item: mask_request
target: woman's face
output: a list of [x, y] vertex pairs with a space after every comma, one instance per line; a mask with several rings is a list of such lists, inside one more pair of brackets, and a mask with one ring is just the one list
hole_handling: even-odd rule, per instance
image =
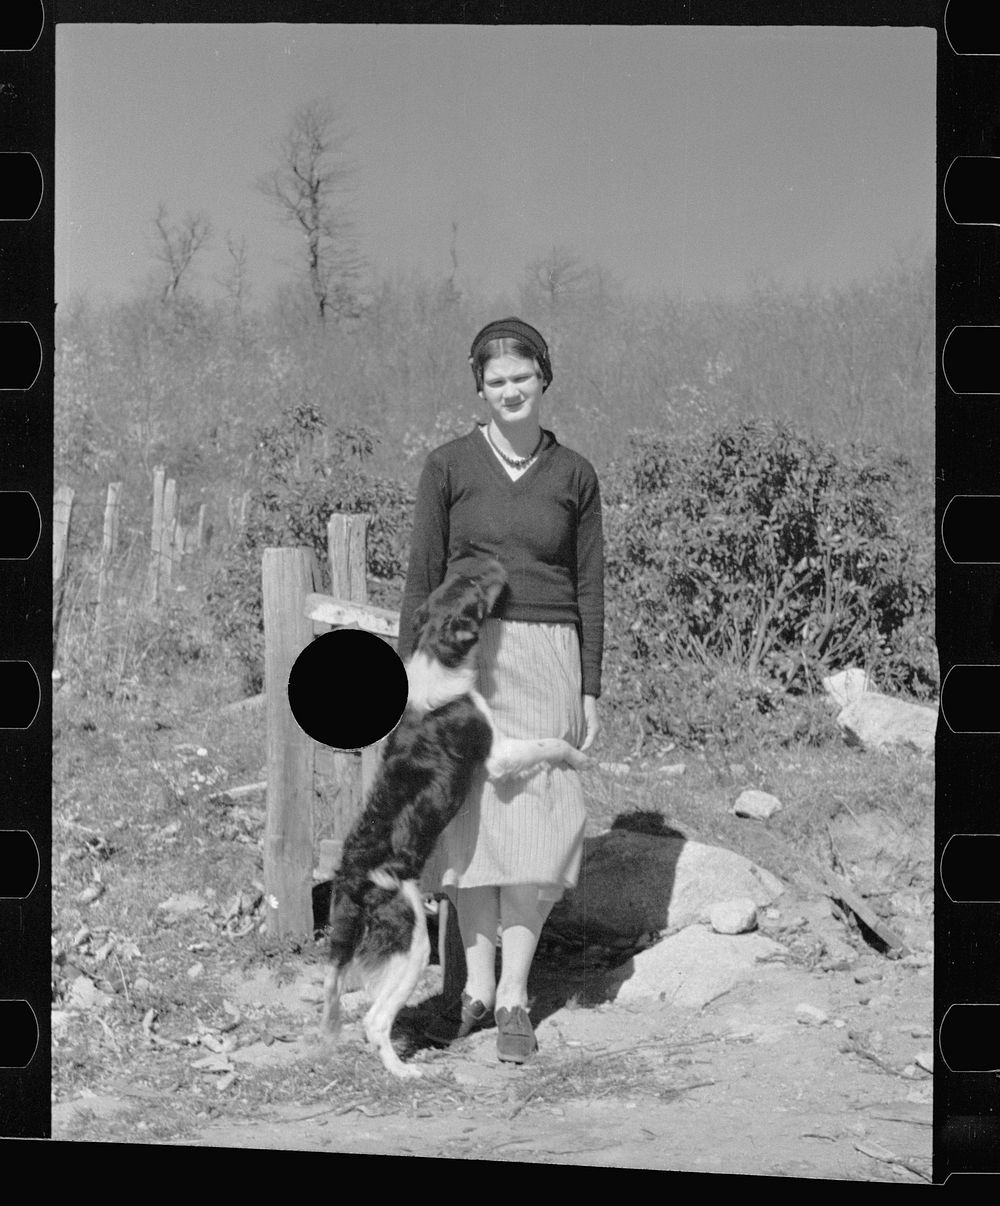
[[516, 424], [537, 422], [543, 390], [542, 375], [535, 360], [512, 355], [503, 355], [489, 360], [484, 367], [482, 396], [489, 406], [495, 421], [499, 427]]

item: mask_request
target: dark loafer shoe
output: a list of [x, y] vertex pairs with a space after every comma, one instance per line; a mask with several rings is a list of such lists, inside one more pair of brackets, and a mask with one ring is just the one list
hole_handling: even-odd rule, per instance
[[538, 1048], [537, 1040], [527, 1011], [518, 1005], [510, 1009], [500, 1008], [496, 1009], [496, 1021], [498, 1030], [497, 1047], [498, 1058], [502, 1061], [518, 1063], [524, 1063]]
[[494, 1020], [493, 1009], [478, 1000], [474, 1001], [463, 991], [460, 1002], [442, 1011], [424, 1030], [425, 1037], [438, 1045], [448, 1045], [474, 1032], [492, 1025]]

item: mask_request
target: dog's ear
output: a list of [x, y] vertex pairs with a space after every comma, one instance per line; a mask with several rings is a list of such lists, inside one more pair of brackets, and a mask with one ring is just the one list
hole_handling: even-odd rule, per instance
[[479, 585], [486, 598], [486, 611], [488, 615], [507, 584], [507, 576], [501, 564], [495, 560], [489, 560], [485, 565], [482, 572], [478, 578]]

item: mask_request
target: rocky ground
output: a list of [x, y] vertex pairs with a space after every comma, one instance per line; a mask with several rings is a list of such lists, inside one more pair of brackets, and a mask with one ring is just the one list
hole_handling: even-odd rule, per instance
[[[426, 1074], [404, 1088], [390, 1082], [374, 1055], [364, 1048], [358, 1020], [365, 1004], [359, 992], [345, 997], [348, 1020], [339, 1046], [330, 1053], [315, 1039], [323, 963], [306, 961], [277, 977], [270, 969], [231, 973], [223, 986], [233, 1030], [218, 1026], [214, 1041], [189, 1049], [188, 1064], [202, 1069], [204, 1113], [196, 1132], [151, 1138], [201, 1147], [250, 1147], [829, 1178], [927, 1182], [931, 1173], [932, 963], [927, 945], [898, 960], [879, 955], [822, 899], [788, 894], [761, 914], [758, 932], [720, 935], [704, 925], [689, 926], [617, 967], [609, 950], [554, 956], [542, 949], [532, 987], [540, 1053], [525, 1067], [502, 1066], [495, 1057], [495, 1031], [483, 1032], [444, 1052], [425, 1046], [419, 1035], [441, 983], [435, 964], [396, 1026], [398, 1045]], [[118, 1124], [131, 1118], [137, 1140], [156, 1129], [139, 1117], [158, 1095], [126, 1077], [115, 1089], [81, 1095], [53, 1106], [53, 1137], [122, 1137]], [[272, 1103], [247, 1114], [227, 1108], [227, 1086], [265, 1074], [296, 1074], [303, 1088], [298, 1100]], [[626, 991], [631, 980], [651, 981], [649, 963], [664, 967], [663, 990]], [[334, 1073], [346, 1060], [357, 1074], [347, 1084]]]
[[[647, 774], [635, 765], [608, 763], [585, 776], [592, 835], [580, 884], [550, 916], [530, 987], [540, 1050], [523, 1068], [498, 1064], [492, 1030], [443, 1052], [422, 1041], [422, 1027], [439, 1002], [442, 968], [433, 963], [395, 1027], [397, 1046], [425, 1075], [417, 1081], [394, 1081], [362, 1042], [360, 993], [348, 994], [342, 1041], [331, 1050], [316, 1040], [324, 966], [321, 943], [275, 944], [263, 927], [261, 850], [265, 810], [259, 763], [262, 735], [259, 716], [194, 703], [143, 699], [113, 711], [65, 691], [57, 698], [54, 775], [52, 1135], [53, 1139], [183, 1146], [203, 1152], [250, 1148], [923, 1183], [931, 1177], [933, 910], [933, 760], [910, 749], [882, 754], [837, 745], [754, 751], [740, 762], [693, 758]], [[857, 910], [900, 943], [888, 947]], [[722, 910], [735, 895], [751, 908]]]

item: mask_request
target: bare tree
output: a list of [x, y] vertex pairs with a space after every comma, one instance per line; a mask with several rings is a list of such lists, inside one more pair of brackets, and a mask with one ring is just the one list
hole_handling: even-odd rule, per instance
[[154, 222], [160, 238], [155, 255], [165, 266], [166, 276], [161, 294], [161, 302], [166, 303], [177, 295], [183, 278], [187, 272], [196, 254], [205, 247], [212, 235], [212, 228], [208, 216], [202, 212], [190, 214], [180, 223], [169, 225], [165, 204], [160, 203]]
[[246, 236], [241, 236], [237, 239], [231, 232], [227, 232], [226, 247], [230, 262], [228, 274], [224, 277], [215, 277], [216, 281], [224, 288], [228, 296], [235, 315], [242, 316], [250, 290], [248, 276]]
[[461, 292], [457, 285], [456, 280], [459, 264], [457, 250], [458, 222], [453, 219], [451, 224], [452, 234], [450, 245], [451, 272], [445, 284], [445, 298], [450, 303], [457, 303], [461, 298]]
[[355, 313], [358, 308], [359, 284], [365, 265], [356, 245], [355, 222], [347, 204], [350, 182], [356, 169], [346, 150], [351, 134], [342, 128], [336, 108], [326, 100], [314, 100], [298, 107], [293, 113], [288, 129], [278, 146], [279, 166], [259, 178], [257, 187], [299, 231], [304, 240], [309, 282], [320, 320]]
[[581, 264], [579, 257], [563, 246], [554, 246], [548, 254], [532, 261], [527, 265], [525, 280], [529, 293], [540, 295], [552, 312], [556, 311], [560, 302], [585, 284], [590, 275], [589, 269]]

